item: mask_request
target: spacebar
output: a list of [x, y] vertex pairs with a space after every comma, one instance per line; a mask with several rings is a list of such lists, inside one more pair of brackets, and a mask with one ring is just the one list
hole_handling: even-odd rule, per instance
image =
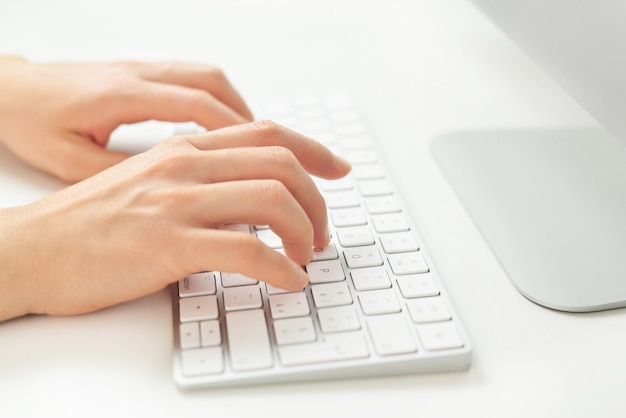
[[318, 341], [311, 343], [282, 346], [278, 348], [279, 357], [282, 364], [288, 366], [308, 364], [360, 358], [365, 358], [369, 356], [369, 352], [362, 335], [357, 333], [348, 333], [328, 336], [324, 341]]

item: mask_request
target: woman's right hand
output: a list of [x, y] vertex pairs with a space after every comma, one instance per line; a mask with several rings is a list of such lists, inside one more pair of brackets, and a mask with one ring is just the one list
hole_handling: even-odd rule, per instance
[[[240, 273], [289, 290], [300, 290], [308, 281], [302, 266], [310, 261], [313, 247], [325, 246], [329, 241], [326, 205], [309, 174], [331, 179], [345, 176], [350, 170], [349, 164], [315, 141], [273, 123], [261, 121], [224, 128], [199, 135], [169, 138], [145, 153], [134, 156], [90, 178], [27, 206], [2, 210], [0, 214], [0, 295], [0, 320], [29, 313], [74, 314], [92, 311], [147, 295], [194, 272], [215, 270]], [[285, 255], [269, 248], [254, 236], [220, 228], [229, 223], [266, 224], [282, 239]]]

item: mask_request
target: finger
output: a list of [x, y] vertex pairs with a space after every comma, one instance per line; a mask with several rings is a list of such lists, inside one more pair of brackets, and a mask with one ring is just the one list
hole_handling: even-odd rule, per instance
[[0, 63], [2, 63], [2, 65], [11, 64], [23, 64], [28, 63], [28, 60], [21, 56], [15, 55], [3, 55], [1, 56], [0, 57]]
[[267, 225], [281, 238], [285, 254], [299, 264], [304, 265], [311, 261], [313, 248], [313, 228], [310, 220], [301, 206], [281, 182], [274, 180], [246, 180], [212, 184], [200, 186], [194, 192], [195, 199], [185, 199], [188, 203], [185, 210], [201, 222], [198, 226], [219, 227], [227, 223], [260, 224]]
[[[285, 147], [259, 147], [257, 148], [242, 148], [211, 151], [198, 157], [185, 162], [186, 170], [194, 176], [194, 180], [204, 183], [221, 183], [239, 180], [270, 179], [276, 180], [286, 187], [289, 192], [303, 209], [313, 226], [314, 246], [323, 248], [329, 240], [327, 212], [324, 199], [311, 178], [302, 167], [292, 152]], [[211, 171], [205, 168], [211, 166]]]
[[270, 121], [259, 121], [222, 129], [217, 133], [213, 133], [187, 136], [183, 139], [199, 149], [204, 150], [211, 150], [229, 148], [272, 146], [284, 147], [292, 151], [302, 166], [310, 173], [319, 177], [333, 179], [342, 177], [349, 173], [351, 167], [348, 162], [334, 154], [327, 148], [320, 143]]
[[193, 121], [210, 130], [245, 123], [246, 119], [205, 91], [192, 88], [146, 81], [142, 81], [135, 89], [125, 91], [121, 94], [114, 96], [111, 104], [108, 108], [111, 113], [107, 119], [113, 121], [97, 133], [100, 138], [108, 138], [114, 128], [125, 123], [133, 123], [152, 119], [164, 121], [179, 122]]
[[130, 63], [132, 71], [143, 79], [161, 83], [174, 84], [203, 90], [209, 93], [249, 121], [253, 120], [252, 113], [241, 96], [229, 81], [223, 72], [219, 68], [207, 65], [182, 62], [161, 62], [157, 63], [139, 62]]
[[128, 158], [130, 154], [108, 150], [96, 144], [90, 140], [79, 135], [70, 135], [52, 139], [57, 145], [55, 152], [59, 156], [52, 156], [46, 160], [42, 169], [49, 172], [63, 180], [70, 183], [74, 183], [83, 180], [96, 174]]
[[229, 231], [210, 229], [194, 229], [186, 235], [183, 245], [179, 247], [181, 259], [186, 261], [186, 270], [190, 272], [205, 271], [219, 271], [240, 273], [286, 290], [296, 291], [302, 289], [308, 282], [308, 275], [298, 264], [261, 243], [257, 238], [251, 235]]

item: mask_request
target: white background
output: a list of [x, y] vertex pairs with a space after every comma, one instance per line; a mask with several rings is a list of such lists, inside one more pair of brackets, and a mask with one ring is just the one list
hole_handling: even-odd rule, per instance
[[[559, 313], [531, 304], [514, 289], [430, 155], [429, 146], [439, 133], [468, 129], [594, 125], [594, 121], [530, 61], [466, 0], [267, 0], [87, 1], [1, 0], [0, 5], [0, 53], [18, 53], [34, 61], [73, 61], [127, 59], [200, 61], [220, 66], [246, 99], [340, 91], [350, 94], [374, 128], [390, 167], [475, 347], [469, 372], [318, 382], [181, 393], [171, 379], [172, 331], [169, 296], [165, 291], [136, 301], [88, 315], [67, 318], [27, 317], [0, 324], [0, 416], [99, 416], [336, 417], [343, 411], [366, 417], [388, 416], [487, 417], [623, 416], [626, 411], [626, 338], [626, 317], [623, 310], [581, 315]], [[27, 203], [64, 185], [25, 166], [0, 148], [0, 206]]]

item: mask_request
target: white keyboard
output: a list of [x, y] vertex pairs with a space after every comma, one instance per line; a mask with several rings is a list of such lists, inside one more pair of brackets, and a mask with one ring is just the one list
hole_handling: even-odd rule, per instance
[[[256, 117], [271, 119], [320, 141], [352, 163], [353, 169], [348, 177], [334, 181], [315, 179], [327, 202], [332, 240], [327, 248], [316, 250], [313, 261], [306, 266], [311, 282], [302, 292], [286, 292], [244, 276], [213, 271], [194, 274], [172, 286], [174, 326], [174, 379], [182, 389], [190, 388], [351, 377], [461, 370], [469, 368], [471, 345], [455, 310], [401, 199], [394, 187], [367, 126], [345, 96], [324, 97], [307, 97], [264, 102], [254, 109]], [[235, 229], [255, 235], [268, 245], [280, 252], [281, 240], [268, 228], [233, 224]]]

